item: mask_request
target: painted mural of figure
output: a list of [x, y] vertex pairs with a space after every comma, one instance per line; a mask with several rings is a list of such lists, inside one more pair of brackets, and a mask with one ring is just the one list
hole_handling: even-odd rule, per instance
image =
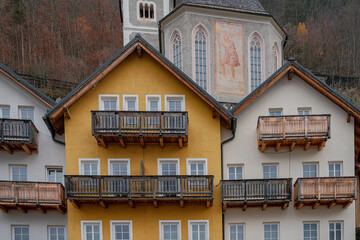
[[222, 69], [222, 74], [226, 79], [226, 66], [229, 66], [231, 70], [232, 76], [232, 80], [235, 80], [235, 67], [241, 66], [238, 58], [238, 54], [236, 50], [234, 42], [231, 40], [228, 34], [224, 34], [224, 39], [221, 43], [219, 40], [219, 46], [224, 48], [225, 52], [223, 56], [220, 60], [220, 62]]

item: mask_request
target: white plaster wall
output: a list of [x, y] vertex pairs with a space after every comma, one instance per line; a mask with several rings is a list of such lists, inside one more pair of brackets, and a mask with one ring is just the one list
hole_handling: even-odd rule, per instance
[[[0, 105], [10, 105], [10, 118], [19, 118], [18, 110], [18, 106], [30, 106], [34, 108], [35, 125], [39, 132], [38, 139], [39, 152], [35, 152], [29, 155], [25, 152], [19, 151], [15, 151], [11, 155], [5, 151], [0, 151], [0, 180], [10, 181], [10, 165], [27, 165], [27, 181], [34, 181], [43, 182], [47, 181], [46, 176], [46, 167], [62, 167], [64, 174], [66, 173], [65, 162], [65, 146], [53, 141], [50, 133], [42, 118], [49, 108], [33, 96], [0, 73]], [[15, 224], [30, 225], [30, 238], [40, 240], [47, 239], [47, 225], [59, 225], [66, 226], [67, 222], [67, 215], [63, 215], [56, 211], [49, 211], [46, 215], [30, 209], [27, 214], [22, 213], [16, 210], [10, 210], [7, 214], [0, 212], [0, 231], [1, 235], [0, 239], [11, 239], [11, 225]]]
[[[343, 165], [343, 176], [354, 176], [354, 122], [347, 123], [347, 113], [340, 108], [296, 76], [290, 81], [285, 76], [237, 116], [237, 130], [235, 139], [224, 145], [224, 179], [228, 179], [227, 165], [232, 164], [244, 164], [244, 179], [262, 178], [262, 164], [267, 163], [278, 163], [279, 178], [293, 178], [293, 185], [298, 178], [302, 176], [302, 164], [306, 162], [318, 162], [320, 177], [328, 177], [328, 163], [334, 161], [341, 161]], [[331, 209], [321, 206], [314, 210], [310, 207], [304, 207], [297, 211], [291, 201], [289, 208], [283, 211], [280, 207], [269, 208], [265, 211], [258, 209], [248, 209], [244, 212], [238, 209], [227, 209], [225, 213], [225, 224], [226, 235], [228, 240], [228, 223], [245, 223], [247, 239], [262, 239], [263, 229], [262, 222], [280, 222], [280, 239], [298, 239], [302, 239], [303, 221], [320, 221], [320, 239], [328, 239], [328, 225], [330, 220], [344, 221], [344, 239], [354, 239], [355, 219], [355, 202], [345, 209], [338, 205]], [[269, 115], [269, 108], [283, 108], [283, 115], [292, 115], [297, 114], [297, 107], [312, 107], [312, 114], [331, 114], [331, 136], [322, 151], [312, 148], [305, 152], [302, 148], [296, 149], [290, 153], [288, 149], [282, 149], [278, 152], [268, 148], [263, 154], [257, 148], [257, 134], [256, 129], [258, 116]], [[224, 140], [226, 136], [223, 134]]]

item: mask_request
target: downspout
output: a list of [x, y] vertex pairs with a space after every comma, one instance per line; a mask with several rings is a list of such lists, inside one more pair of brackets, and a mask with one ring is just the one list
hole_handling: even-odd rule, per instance
[[[232, 118], [232, 129], [231, 127], [232, 132], [232, 136], [229, 138], [221, 142], [221, 180], [223, 180], [224, 171], [223, 162], [223, 145], [233, 140], [235, 137], [237, 122], [235, 118]], [[222, 205], [222, 239], [225, 240], [225, 215], [223, 207], [223, 203]]]
[[158, 25], [158, 31], [159, 45], [159, 52], [164, 55], [163, 51], [162, 50], [162, 41], [161, 32], [162, 34], [161, 27], [161, 22], [159, 22]]
[[65, 145], [65, 142], [63, 142], [59, 140], [58, 141], [55, 137], [55, 131], [53, 127], [48, 118], [44, 116], [43, 119], [45, 122], [47, 126], [51, 133], [52, 139], [55, 142], [60, 144]]

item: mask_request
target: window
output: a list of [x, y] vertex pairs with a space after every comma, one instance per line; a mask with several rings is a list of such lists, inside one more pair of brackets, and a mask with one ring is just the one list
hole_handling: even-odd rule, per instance
[[102, 222], [100, 221], [83, 221], [81, 222], [82, 226], [82, 240], [102, 240]]
[[51, 240], [65, 240], [65, 227], [61, 227], [51, 226], [52, 227], [48, 227], [48, 239]]
[[245, 228], [243, 224], [237, 224], [235, 225], [230, 225], [230, 240], [244, 240], [245, 238]]
[[207, 82], [208, 78], [207, 73], [208, 69], [208, 57], [207, 40], [208, 36], [207, 32], [204, 27], [200, 26], [197, 26], [194, 30], [194, 62], [193, 64], [195, 68], [194, 69], [193, 77], [198, 85], [204, 89], [206, 92], [207, 90]]
[[278, 240], [279, 238], [279, 224], [273, 223], [266, 223], [268, 224], [264, 224], [264, 240]]
[[281, 57], [280, 54], [279, 48], [277, 42], [275, 42], [272, 48], [273, 65], [273, 69], [274, 73], [278, 68], [280, 68], [281, 61], [280, 58]]
[[173, 33], [170, 41], [171, 41], [170, 45], [171, 53], [171, 57], [175, 66], [176, 66], [180, 69], [182, 69], [182, 41], [181, 36], [179, 31], [175, 30]]
[[130, 221], [111, 221], [111, 240], [132, 240], [132, 222]]
[[109, 159], [109, 175], [130, 175], [130, 159]]
[[311, 108], [298, 108], [298, 115], [310, 115], [311, 113]]
[[266, 179], [277, 178], [278, 176], [278, 165], [263, 165], [263, 178]]
[[342, 240], [343, 233], [342, 232], [342, 222], [330, 222], [329, 225], [329, 239], [332, 240]]
[[269, 115], [272, 116], [282, 116], [282, 110], [283, 112], [282, 108], [278, 108], [274, 109], [269, 109]]
[[253, 33], [250, 37], [249, 45], [250, 69], [250, 91], [252, 91], [260, 85], [262, 81], [264, 73], [263, 54], [264, 54], [263, 43], [262, 37], [257, 33]]
[[167, 95], [166, 97], [165, 95], [166, 103], [166, 111], [185, 111], [185, 96], [181, 95]]
[[179, 221], [160, 221], [160, 240], [180, 240], [181, 238], [181, 222]]
[[80, 174], [83, 175], [100, 175], [100, 160], [98, 159], [80, 159]]
[[229, 181], [230, 180], [236, 180], [243, 179], [243, 166], [228, 166]]
[[10, 166], [11, 176], [11, 180], [14, 181], [27, 181], [27, 167], [25, 166]]
[[342, 175], [342, 163], [329, 163], [329, 177], [341, 177]]
[[12, 226], [12, 240], [29, 240], [29, 226]]
[[304, 236], [304, 240], [318, 240], [318, 223], [314, 222], [303, 223]]
[[208, 240], [209, 238], [208, 225], [208, 221], [189, 221], [189, 240]]
[[63, 172], [62, 168], [47, 168], [47, 178], [48, 182], [59, 183], [63, 183]]
[[0, 118], [9, 119], [10, 117], [10, 106], [6, 106], [2, 105], [0, 107]]
[[307, 164], [303, 164], [303, 177], [306, 178], [316, 178], [318, 175], [318, 164], [310, 163], [305, 163]]
[[[159, 159], [158, 162], [158, 169], [159, 175], [172, 176], [179, 175], [179, 159]], [[158, 185], [159, 189], [159, 192], [162, 192], [166, 194], [170, 194], [178, 192], [179, 184], [177, 177], [173, 177], [173, 180], [172, 178], [168, 178], [165, 180], [159, 179]]]
[[138, 111], [138, 96], [136, 95], [124, 95], [124, 107], [123, 105], [124, 111]]
[[187, 174], [190, 175], [207, 175], [207, 160], [205, 159], [187, 159]]
[[159, 95], [147, 95], [146, 98], [146, 107], [147, 111], [161, 111], [161, 96]]
[[116, 95], [101, 95], [99, 96], [100, 100], [100, 104], [99, 109], [105, 111], [118, 111], [119, 109], [119, 97]]
[[32, 107], [19, 107], [19, 113], [20, 119], [28, 120], [32, 120], [30, 121], [34, 122], [34, 108]]
[[154, 20], [155, 18], [155, 4], [152, 2], [139, 2], [138, 5], [139, 13], [139, 17], [140, 19], [149, 20]]

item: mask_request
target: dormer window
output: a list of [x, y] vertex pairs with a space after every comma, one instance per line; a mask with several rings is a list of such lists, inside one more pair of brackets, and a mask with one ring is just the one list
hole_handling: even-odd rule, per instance
[[139, 12], [139, 17], [140, 19], [151, 20], [155, 20], [155, 4], [152, 2], [139, 2], [138, 6]]

